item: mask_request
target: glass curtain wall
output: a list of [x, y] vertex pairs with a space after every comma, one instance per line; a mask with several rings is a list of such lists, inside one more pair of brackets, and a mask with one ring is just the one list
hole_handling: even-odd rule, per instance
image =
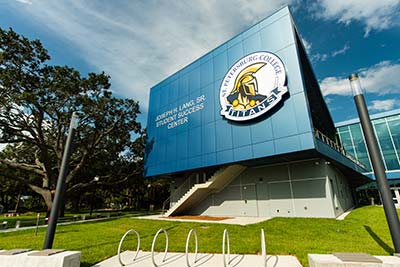
[[[400, 169], [400, 162], [399, 158], [400, 152], [400, 115], [397, 115], [373, 120], [372, 122], [382, 156], [384, 160], [385, 167], [388, 171]], [[342, 126], [337, 128], [339, 137], [343, 146], [347, 152], [351, 154], [366, 166], [369, 171], [372, 171], [371, 165], [367, 151], [363, 134], [359, 123]]]

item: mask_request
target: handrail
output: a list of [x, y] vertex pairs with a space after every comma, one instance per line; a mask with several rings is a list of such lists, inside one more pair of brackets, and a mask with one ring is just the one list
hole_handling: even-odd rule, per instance
[[162, 262], [166, 262], [165, 261], [167, 255], [168, 249], [168, 236], [167, 231], [162, 228], [160, 229], [159, 229], [153, 239], [151, 250], [151, 253], [153, 266], [158, 267], [158, 266], [155, 261], [154, 256], [154, 252], [155, 244], [159, 234], [162, 232], [164, 232], [166, 240], [166, 245], [164, 255]]
[[324, 134], [320, 131], [318, 129], [314, 129], [315, 131], [315, 135], [318, 139], [322, 141], [329, 146], [340, 153], [344, 156], [360, 166], [365, 169], [366, 169], [366, 166], [361, 162], [346, 151], [344, 147], [339, 145]]
[[196, 184], [194, 177], [198, 174], [197, 173], [193, 173], [176, 189], [172, 192], [171, 193], [169, 197], [163, 202], [162, 212], [164, 213], [165, 207], [169, 201], [170, 204], [168, 210], [171, 208], [172, 201], [177, 201]]
[[[224, 229], [223, 236], [222, 250], [223, 258], [224, 267], [225, 267], [229, 266], [230, 260], [230, 249], [229, 234], [227, 229]], [[225, 244], [227, 244], [228, 260], [228, 262], [226, 262], [225, 251]]]
[[130, 229], [124, 234], [119, 243], [118, 249], [117, 254], [118, 252], [118, 259], [121, 266], [126, 266], [126, 264], [122, 262], [121, 255], [121, 248], [124, 240], [128, 234], [132, 232], [136, 233], [136, 234], [138, 240], [137, 244], [137, 248], [135, 256], [134, 255], [133, 261], [135, 261], [139, 252], [140, 246], [140, 237], [139, 233], [135, 230], [134, 229]]
[[165, 212], [165, 208], [166, 204], [171, 202], [171, 196], [170, 196], [163, 202], [162, 209], [162, 214], [166, 213]]
[[188, 267], [193, 267], [190, 265], [188, 253], [189, 249], [189, 245], [191, 234], [194, 233], [195, 241], [195, 258], [194, 263], [198, 262], [197, 261], [198, 249], [198, 240], [196, 231], [194, 229], [190, 229], [190, 230], [187, 237], [186, 244], [185, 252], [186, 256], [186, 262]]
[[263, 266], [266, 267], [267, 267], [267, 260], [266, 249], [266, 245], [265, 238], [264, 229], [261, 229], [261, 247], [263, 263], [264, 263]]

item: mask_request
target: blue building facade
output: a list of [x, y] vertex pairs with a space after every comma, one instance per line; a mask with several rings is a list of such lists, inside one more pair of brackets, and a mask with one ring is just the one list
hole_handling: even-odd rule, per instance
[[[275, 178], [262, 173], [252, 175], [245, 172], [253, 173], [250, 169], [273, 164], [288, 164], [283, 171], [282, 177], [290, 172], [290, 163], [314, 159], [314, 165], [321, 169], [320, 163], [330, 166], [337, 177], [345, 177], [348, 172], [353, 178], [348, 181], [344, 178], [337, 178], [340, 185], [353, 187], [367, 180], [361, 173], [365, 171], [364, 166], [352, 157], [346, 154], [343, 149], [335, 140], [336, 130], [322, 95], [289, 10], [285, 7], [218, 47], [158, 84], [151, 88], [148, 117], [145, 173], [146, 177], [157, 176], [169, 177], [174, 180], [175, 185], [172, 191], [186, 192], [195, 185], [215, 178], [217, 173], [227, 181], [221, 188], [212, 190], [200, 198], [210, 202], [210, 195], [234, 184], [237, 177], [241, 184], [256, 178], [260, 181], [264, 181], [264, 176], [271, 188]], [[287, 185], [291, 192], [287, 200], [293, 202], [297, 189], [289, 174]], [[327, 179], [329, 175], [325, 173], [325, 181], [320, 187], [325, 191], [332, 191], [335, 186], [335, 178], [329, 183]], [[260, 185], [254, 187], [255, 195], [266, 194], [269, 189]], [[233, 169], [227, 170], [236, 163], [247, 168], [244, 172], [238, 169], [235, 175]], [[294, 203], [285, 214], [295, 214]], [[308, 185], [299, 183], [298, 191], [304, 190]], [[195, 182], [187, 182], [193, 174], [197, 174]], [[199, 213], [211, 212], [207, 205]], [[228, 174], [222, 174], [221, 167], [233, 177], [227, 179]], [[322, 196], [326, 198], [335, 198], [333, 193]], [[271, 205], [273, 196], [268, 196], [269, 203], [264, 205]], [[242, 187], [240, 194], [243, 198], [244, 192]], [[352, 201], [346, 200], [346, 207]], [[262, 89], [269, 86], [271, 90]], [[264, 213], [257, 210], [258, 215]], [[279, 195], [278, 199], [286, 198]], [[322, 170], [328, 172], [327, 167]]]

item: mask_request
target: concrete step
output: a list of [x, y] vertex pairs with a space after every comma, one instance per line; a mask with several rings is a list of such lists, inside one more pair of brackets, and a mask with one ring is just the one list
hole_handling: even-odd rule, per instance
[[[198, 254], [196, 263], [194, 265], [195, 253], [189, 253], [189, 260], [192, 266], [201, 267], [222, 267], [224, 266], [222, 254], [208, 254], [200, 253]], [[146, 252], [140, 251], [140, 252], [137, 258], [134, 262], [132, 260], [136, 252], [132, 251], [126, 251], [121, 254], [122, 261], [126, 266], [139, 267], [146, 267], [153, 266], [151, 256], [151, 252]], [[231, 255], [230, 257], [231, 261], [229, 266], [242, 267], [264, 267], [262, 256], [244, 254], [246, 255]], [[165, 267], [187, 267], [185, 253], [180, 253], [172, 252], [167, 254], [166, 261], [162, 263], [162, 260], [164, 253], [159, 253], [155, 255], [155, 261], [157, 265]], [[267, 258], [267, 267], [300, 267], [302, 266], [295, 256], [268, 255]], [[119, 267], [121, 266], [118, 260], [118, 256], [114, 256], [93, 266], [94, 267]]]

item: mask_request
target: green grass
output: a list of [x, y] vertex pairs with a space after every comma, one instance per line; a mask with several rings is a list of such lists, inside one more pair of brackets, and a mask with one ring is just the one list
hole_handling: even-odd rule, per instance
[[[110, 211], [100, 210], [102, 211], [93, 210], [91, 218], [89, 211], [77, 213], [71, 213], [67, 212], [64, 217], [61, 218], [57, 221], [62, 222], [73, 221], [74, 216], [78, 216], [78, 219], [81, 219], [81, 216], [85, 215], [87, 219], [96, 218], [97, 214], [100, 214], [100, 217], [106, 217], [107, 213], [111, 213], [111, 216], [130, 215], [136, 216], [135, 215], [153, 214], [158, 212], [150, 212], [142, 210], [138, 210], [130, 211], [132, 210], [120, 211]], [[4, 216], [0, 217], [0, 225], [5, 221], [7, 222], [7, 228], [15, 228], [16, 222], [20, 220], [21, 227], [32, 226], [36, 225], [37, 216], [37, 212], [29, 212], [18, 215], [20, 216], [6, 217]], [[40, 212], [39, 225], [43, 225], [45, 220], [46, 212]]]
[[[389, 255], [393, 253], [392, 243], [383, 210], [379, 207], [368, 206], [354, 210], [343, 222], [332, 219], [295, 218], [276, 218], [257, 224], [246, 226], [225, 225], [215, 224], [144, 220], [129, 218], [124, 218], [91, 223], [58, 226], [53, 248], [59, 248], [82, 251], [81, 266], [89, 266], [116, 254], [118, 243], [124, 232], [132, 228], [140, 232], [143, 250], [150, 250], [153, 236], [160, 227], [168, 230], [169, 240], [169, 251], [184, 251], [186, 236], [190, 228], [195, 228], [199, 238], [199, 251], [204, 252], [212, 252], [221, 253], [221, 244], [223, 229], [228, 228], [232, 253], [248, 253], [253, 254], [260, 251], [260, 229], [264, 228], [266, 234], [267, 254], [296, 255], [304, 266], [308, 266], [307, 253], [358, 252], [364, 252], [376, 255]], [[6, 249], [19, 248], [29, 248], [38, 249], [42, 247], [46, 229], [41, 228], [36, 237], [33, 230], [28, 230], [9, 233], [0, 233], [0, 248]], [[136, 238], [132, 235], [127, 241], [124, 248], [134, 250], [136, 246]], [[158, 250], [163, 250], [163, 236], [159, 236]]]

